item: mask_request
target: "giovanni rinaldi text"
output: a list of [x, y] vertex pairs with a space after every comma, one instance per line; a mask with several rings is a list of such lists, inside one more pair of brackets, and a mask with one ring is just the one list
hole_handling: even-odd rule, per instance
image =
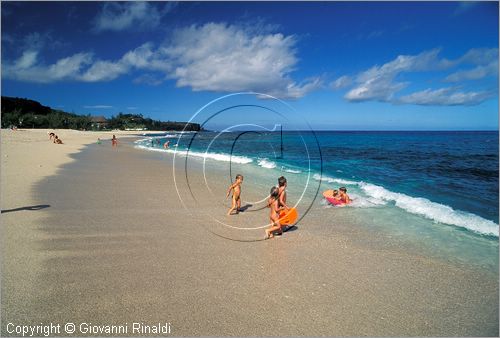
[[56, 336], [62, 334], [72, 334], [79, 335], [79, 334], [100, 336], [105, 335], [112, 335], [129, 334], [146, 336], [148, 335], [155, 336], [171, 334], [172, 330], [171, 324], [167, 322], [150, 324], [139, 322], [126, 323], [117, 325], [96, 324], [83, 322], [77, 324], [73, 323], [57, 324], [52, 323], [46, 324], [41, 323], [36, 325], [23, 325], [12, 323], [7, 323], [6, 328], [7, 333], [18, 336], [28, 337], [51, 336]]

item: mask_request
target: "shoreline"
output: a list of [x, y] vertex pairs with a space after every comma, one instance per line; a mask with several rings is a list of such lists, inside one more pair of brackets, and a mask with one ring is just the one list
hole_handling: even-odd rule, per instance
[[[230, 241], [214, 236], [203, 228], [208, 221], [200, 214], [189, 214], [183, 209], [172, 183], [171, 157], [133, 149], [125, 140], [116, 152], [107, 146], [91, 145], [76, 153], [59, 170], [37, 182], [30, 203], [51, 206], [37, 211], [23, 210], [2, 214], [4, 240], [3, 281], [7, 278], [8, 284], [2, 283], [2, 312], [6, 320], [91, 321], [97, 323], [133, 321], [144, 318], [150, 323], [164, 319], [172, 322], [172, 335], [498, 335], [498, 275], [486, 275], [435, 259], [396, 250], [383, 250], [367, 245], [372, 239], [363, 232], [340, 225], [327, 236], [320, 233], [322, 220], [308, 214], [298, 229], [274, 240], [248, 243]], [[2, 210], [7, 197], [12, 206], [15, 201], [9, 193], [23, 188], [24, 181], [19, 179], [17, 188], [2, 183]], [[229, 220], [237, 225], [240, 221], [266, 218], [268, 210], [257, 213], [243, 213]], [[21, 284], [22, 269], [14, 263], [31, 263], [34, 272]], [[20, 230], [16, 215], [29, 227]], [[4, 168], [4, 135], [2, 130], [2, 164]], [[26, 305], [25, 313], [18, 313], [20, 304]], [[193, 175], [196, 182], [204, 180], [199, 175]]]
[[[330, 226], [335, 225], [335, 235], [340, 229], [338, 223], [347, 224], [341, 228], [352, 237], [350, 230], [353, 226], [363, 230], [364, 234], [359, 236], [362, 243], [365, 237], [376, 236], [372, 239], [381, 238], [382, 247], [389, 246], [416, 254], [422, 254], [445, 261], [468, 266], [477, 266], [486, 271], [498, 272], [498, 237], [475, 232], [460, 226], [441, 223], [433, 224], [433, 220], [418, 214], [413, 213], [404, 208], [397, 206], [398, 201], [375, 201], [381, 204], [375, 204], [361, 192], [360, 185], [376, 187], [388, 194], [395, 195], [388, 187], [377, 186], [368, 182], [349, 181], [331, 178], [328, 173], [323, 173], [323, 178], [319, 180], [319, 174], [312, 172], [307, 180], [307, 171], [302, 168], [299, 174], [290, 173], [276, 165], [264, 167], [258, 158], [248, 158], [243, 155], [231, 156], [215, 152], [205, 161], [203, 152], [195, 151], [195, 155], [186, 160], [183, 149], [176, 157], [176, 161], [187, 164], [187, 168], [179, 168], [176, 180], [183, 182], [193, 173], [204, 172], [204, 180], [195, 185], [185, 186], [179, 191], [191, 192], [184, 197], [197, 205], [202, 201], [189, 195], [203, 196], [204, 202], [216, 201], [225, 194], [225, 187], [219, 178], [224, 176], [225, 184], [229, 185], [234, 179], [229, 173], [242, 173], [246, 177], [243, 186], [245, 203], [254, 204], [249, 210], [265, 206], [261, 203], [256, 204], [252, 201], [265, 199], [269, 187], [276, 184], [275, 178], [283, 174], [288, 178], [289, 184], [287, 189], [292, 200], [292, 204], [302, 195], [298, 210], [300, 215], [304, 215], [309, 206], [313, 213], [321, 215], [325, 226], [318, 226], [318, 234], [331, 234]], [[319, 191], [336, 188], [335, 183], [357, 189], [353, 196], [356, 200], [352, 207], [344, 208], [333, 208], [323, 201]], [[136, 146], [152, 156], [164, 156], [169, 158], [173, 157], [173, 148], [167, 151], [158, 147], [150, 148], [148, 143], [138, 139]], [[224, 214], [224, 210], [220, 210], [218, 203], [207, 203], [207, 215], [218, 222], [226, 222], [219, 216]], [[405, 199], [410, 199], [422, 207], [422, 199], [404, 195]], [[248, 236], [241, 236], [240, 240], [249, 240]], [[455, 214], [458, 218], [462, 212], [455, 210]], [[412, 206], [407, 200], [403, 200], [407, 206]], [[299, 187], [309, 186], [302, 192]], [[246, 195], [250, 190], [251, 196], [247, 200]], [[222, 231], [226, 237], [230, 235], [226, 231]], [[250, 225], [234, 225], [238, 227], [245, 227]], [[317, 186], [318, 193], [314, 199]], [[217, 227], [219, 231], [224, 229]]]

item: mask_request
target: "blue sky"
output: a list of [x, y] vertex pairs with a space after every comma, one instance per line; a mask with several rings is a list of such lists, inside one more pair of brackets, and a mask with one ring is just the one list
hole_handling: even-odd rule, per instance
[[[162, 120], [188, 120], [194, 112], [211, 100], [233, 92], [254, 91], [271, 95], [289, 102], [316, 129], [378, 130], [429, 130], [498, 129], [498, 2], [492, 2], [274, 2], [201, 3], [191, 2], [114, 2], [2, 2], [2, 95], [32, 98], [52, 107], [75, 113], [110, 116], [119, 112], [136, 113]], [[235, 114], [226, 122], [235, 124], [239, 117]]]

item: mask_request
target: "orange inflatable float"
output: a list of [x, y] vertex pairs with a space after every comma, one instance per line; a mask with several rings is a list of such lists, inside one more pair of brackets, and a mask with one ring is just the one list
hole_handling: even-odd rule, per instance
[[290, 208], [290, 209], [286, 211], [286, 210], [281, 211], [279, 215], [279, 221], [281, 225], [292, 225], [297, 222], [298, 217], [298, 213], [296, 209], [294, 208]]

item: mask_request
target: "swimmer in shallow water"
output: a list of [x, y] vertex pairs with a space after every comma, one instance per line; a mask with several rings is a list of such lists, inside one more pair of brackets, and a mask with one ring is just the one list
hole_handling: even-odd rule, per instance
[[340, 199], [343, 203], [348, 204], [352, 201], [347, 193], [347, 189], [344, 187], [340, 187], [339, 190]]

